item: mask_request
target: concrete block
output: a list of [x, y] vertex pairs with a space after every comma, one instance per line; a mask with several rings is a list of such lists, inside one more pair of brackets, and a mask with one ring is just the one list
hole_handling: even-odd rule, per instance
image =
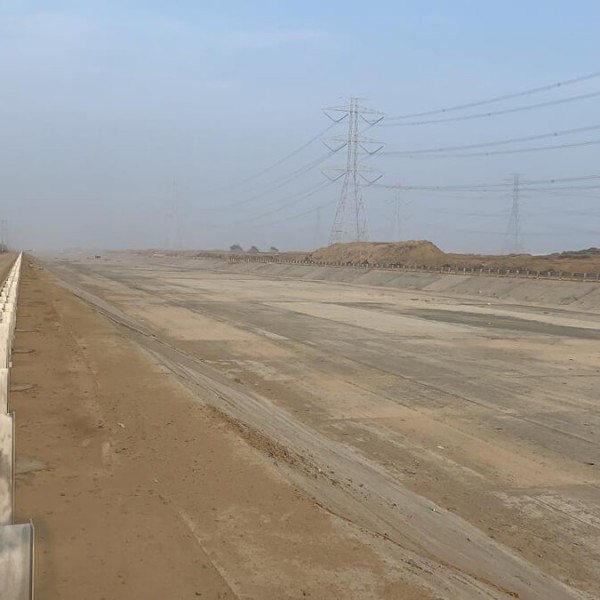
[[27, 524], [0, 526], [0, 595], [3, 600], [32, 600], [34, 585], [34, 531], [33, 524]]
[[13, 523], [13, 508], [14, 472], [14, 416], [11, 412], [10, 414], [0, 414], [0, 525], [8, 525]]
[[9, 333], [4, 334], [0, 332], [0, 369], [7, 368], [9, 367], [10, 359], [9, 334]]
[[10, 382], [10, 372], [8, 368], [0, 368], [0, 414], [8, 413], [8, 398]]

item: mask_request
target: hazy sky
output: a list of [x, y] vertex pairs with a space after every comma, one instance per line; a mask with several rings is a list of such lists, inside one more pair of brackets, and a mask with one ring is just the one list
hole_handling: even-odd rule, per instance
[[[533, 0], [495, 2], [467, 1], [232, 1], [5, 1], [0, 1], [0, 91], [2, 218], [9, 220], [10, 242], [23, 248], [113, 247], [160, 247], [166, 244], [198, 248], [225, 247], [231, 244], [304, 248], [326, 243], [340, 189], [337, 183], [307, 198], [301, 193], [325, 181], [321, 169], [345, 164], [344, 150], [304, 173], [302, 168], [328, 152], [318, 140], [278, 167], [245, 184], [238, 183], [275, 162], [321, 132], [329, 123], [321, 108], [342, 103], [350, 96], [367, 97], [366, 104], [393, 117], [497, 96], [600, 71], [600, 3], [593, 1], [566, 2]], [[509, 186], [498, 193], [396, 192], [380, 188], [364, 190], [372, 240], [386, 240], [394, 234], [395, 203], [400, 201], [403, 239], [430, 239], [446, 250], [491, 252], [502, 250], [511, 202]], [[384, 172], [380, 183], [422, 186], [507, 183], [516, 171], [526, 180], [600, 175], [600, 144], [556, 150], [470, 157], [390, 155], [370, 158], [367, 164]], [[407, 127], [373, 126], [367, 135], [386, 143], [386, 152], [464, 145], [600, 125], [600, 96], [578, 101], [478, 119]], [[587, 188], [523, 192], [521, 202], [524, 249], [535, 252], [600, 245], [600, 190], [592, 181], [559, 186]], [[450, 114], [457, 116], [540, 103], [600, 91], [600, 77], [563, 88]], [[600, 140], [600, 129], [571, 135], [491, 148], [504, 150]], [[327, 134], [344, 135], [344, 123]]]

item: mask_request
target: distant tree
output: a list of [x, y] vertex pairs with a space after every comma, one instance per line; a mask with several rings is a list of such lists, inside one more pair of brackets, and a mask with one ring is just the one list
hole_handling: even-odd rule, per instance
[[274, 246], [271, 246], [270, 248], [270, 252], [277, 253], [279, 253], [279, 249]]
[[249, 252], [255, 253], [259, 253], [261, 251], [254, 245], [250, 247]]
[[235, 252], [243, 252], [243, 249], [240, 245], [236, 244], [235, 244], [230, 246], [230, 251]]

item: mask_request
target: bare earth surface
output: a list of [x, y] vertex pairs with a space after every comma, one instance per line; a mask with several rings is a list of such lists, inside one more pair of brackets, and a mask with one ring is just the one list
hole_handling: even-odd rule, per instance
[[18, 329], [12, 383], [11, 409], [17, 413], [17, 520], [33, 519], [36, 529], [36, 597], [47, 600], [188, 599], [404, 598], [425, 599], [431, 597], [419, 586], [401, 578], [398, 568], [386, 559], [379, 540], [325, 511], [283, 478], [272, 459], [250, 446], [217, 411], [200, 403], [108, 321], [25, 261], [19, 304]]
[[[41, 541], [38, 582], [57, 598], [174, 597], [305, 598], [598, 598], [600, 563], [600, 415], [597, 392], [600, 375], [600, 317], [597, 313], [342, 284], [254, 276], [206, 261], [124, 255], [105, 260], [48, 261], [48, 268], [114, 325], [52, 282], [46, 273], [26, 267], [20, 303], [19, 329], [18, 343], [36, 352], [16, 355], [13, 382], [37, 384], [16, 397], [18, 454], [44, 462], [45, 469], [20, 475], [17, 504], [22, 517], [34, 516]], [[80, 595], [68, 595], [75, 581]]]

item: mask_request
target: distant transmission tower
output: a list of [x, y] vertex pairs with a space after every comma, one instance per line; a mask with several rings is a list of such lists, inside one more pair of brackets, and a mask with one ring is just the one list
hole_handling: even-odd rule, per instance
[[514, 174], [513, 177], [512, 204], [510, 217], [506, 234], [505, 245], [507, 251], [511, 253], [518, 253], [522, 251], [521, 234], [520, 209], [520, 174]]
[[313, 245], [315, 249], [319, 248], [322, 242], [321, 221], [321, 210], [319, 206], [316, 213], [315, 228], [314, 234]]
[[0, 219], [0, 252], [4, 252], [8, 250], [7, 229], [7, 219]]
[[402, 208], [408, 202], [402, 197], [403, 191], [399, 182], [398, 187], [395, 193], [394, 204], [394, 214], [392, 222], [392, 241], [401, 241], [401, 237], [403, 234], [403, 219]]
[[180, 214], [179, 216], [180, 209], [179, 186], [177, 180], [173, 179], [167, 219], [167, 231], [166, 248], [172, 250], [177, 250], [181, 249], [182, 243], [181, 237]]
[[[324, 110], [325, 114], [336, 123], [348, 119], [348, 132], [346, 137], [331, 138], [324, 142], [329, 149], [335, 152], [347, 147], [346, 167], [334, 169], [340, 173], [334, 177], [327, 176], [332, 182], [343, 178], [343, 183], [329, 242], [330, 244], [349, 241], [368, 241], [369, 236], [366, 211], [362, 195], [363, 182], [370, 186], [383, 175], [361, 165], [361, 156], [374, 154], [383, 148], [383, 144], [377, 141], [363, 136], [359, 129], [360, 122], [366, 123], [367, 129], [379, 123], [384, 117], [383, 113], [369, 109], [361, 105], [358, 98], [352, 97], [348, 105], [339, 107], [332, 107]], [[335, 118], [329, 114], [331, 112], [343, 113], [343, 117]]]

